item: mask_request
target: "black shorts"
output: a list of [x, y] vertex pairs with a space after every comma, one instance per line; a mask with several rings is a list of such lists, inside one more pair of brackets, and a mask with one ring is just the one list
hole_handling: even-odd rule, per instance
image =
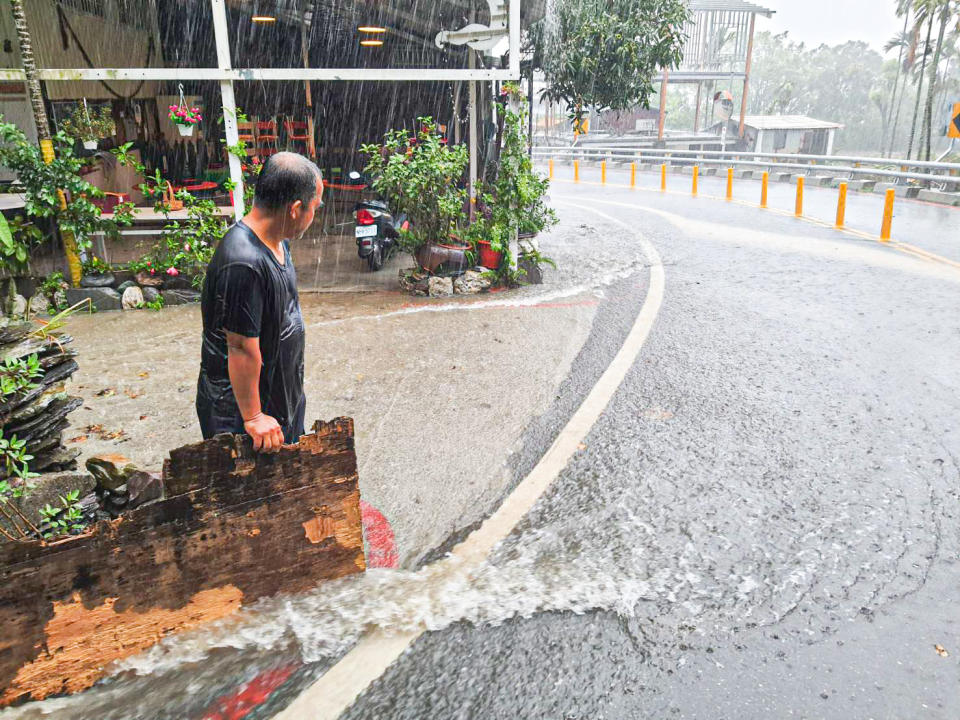
[[[229, 383], [222, 385], [212, 382], [202, 374], [198, 380], [196, 400], [196, 409], [203, 438], [208, 439], [217, 434], [226, 433], [242, 434], [246, 432], [243, 419]], [[287, 425], [281, 425], [285, 443], [290, 444], [296, 443], [301, 435], [305, 434], [305, 398], [301, 398], [294, 417]]]

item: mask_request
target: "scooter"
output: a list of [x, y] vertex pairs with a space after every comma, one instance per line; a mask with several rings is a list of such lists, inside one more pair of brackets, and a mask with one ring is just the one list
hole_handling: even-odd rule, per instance
[[[357, 203], [354, 210], [355, 234], [359, 257], [366, 260], [371, 271], [378, 271], [395, 248], [400, 229], [406, 226], [406, 218], [402, 215], [395, 218], [390, 211], [386, 203], [376, 198]], [[357, 181], [361, 179], [360, 173], [352, 172], [349, 176], [351, 180]]]

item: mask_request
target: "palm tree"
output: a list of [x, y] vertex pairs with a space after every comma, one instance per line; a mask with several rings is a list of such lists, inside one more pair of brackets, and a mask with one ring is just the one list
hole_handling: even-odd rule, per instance
[[946, 31], [949, 21], [955, 16], [957, 9], [953, 0], [935, 0], [935, 5], [932, 9], [940, 18], [939, 34], [930, 69], [930, 78], [928, 82], [928, 89], [924, 116], [925, 140], [925, 159], [929, 161], [931, 156], [933, 110], [935, 95], [938, 89], [938, 75]]
[[[897, 10], [897, 16], [903, 15], [904, 19], [903, 31], [888, 42], [883, 51], [888, 52], [895, 47], [899, 48], [897, 64], [897, 73], [895, 79], [891, 101], [888, 110], [885, 128], [892, 128], [889, 138], [884, 137], [881, 141], [881, 156], [890, 156], [895, 139], [906, 82], [904, 80], [904, 87], [900, 89], [900, 104], [897, 103], [897, 96], [899, 81], [905, 67], [904, 56], [910, 45], [910, 36], [908, 31], [910, 16], [910, 0], [899, 0]], [[894, 107], [896, 104], [896, 119], [893, 120]]]
[[51, 136], [35, 60], [33, 55], [32, 42], [23, 5], [23, 0], [11, 0], [12, 9], [19, 42], [22, 67], [25, 73], [27, 89], [30, 98], [39, 140], [50, 140]]
[[908, 144], [907, 159], [911, 159], [914, 141], [916, 136], [916, 129], [919, 112], [923, 83], [930, 47], [936, 7], [943, 0], [914, 0], [914, 10], [917, 27], [922, 27], [925, 22], [927, 26], [926, 39], [922, 48], [922, 59], [917, 81], [917, 91], [913, 116]]

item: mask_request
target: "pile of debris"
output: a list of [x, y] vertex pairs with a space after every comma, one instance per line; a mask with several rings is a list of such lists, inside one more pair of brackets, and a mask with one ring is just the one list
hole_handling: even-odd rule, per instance
[[[67, 449], [63, 444], [63, 432], [69, 425], [67, 415], [82, 404], [82, 398], [68, 396], [65, 383], [78, 369], [75, 351], [64, 347], [73, 340], [69, 336], [45, 333], [33, 323], [12, 321], [5, 317], [0, 323], [0, 362], [7, 368], [21, 361], [30, 365], [32, 356], [36, 356], [37, 367], [32, 370], [31, 387], [18, 392], [6, 393], [0, 399], [0, 433], [7, 442], [14, 437], [26, 443], [24, 451], [34, 457], [28, 462], [31, 472], [52, 472], [75, 469], [79, 449]], [[0, 463], [0, 480], [8, 477], [15, 471], [8, 463]]]

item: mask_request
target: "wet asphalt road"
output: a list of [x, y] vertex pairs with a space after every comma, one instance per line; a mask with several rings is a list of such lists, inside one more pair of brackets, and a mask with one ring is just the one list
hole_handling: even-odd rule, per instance
[[[638, 257], [637, 231], [653, 242], [666, 265], [666, 295], [657, 323], [639, 359], [576, 458], [491, 560], [494, 568], [529, 567], [529, 599], [543, 611], [480, 625], [462, 622], [423, 636], [344, 715], [351, 718], [954, 718], [960, 714], [960, 627], [957, 623], [960, 466], [960, 271], [752, 208], [619, 190], [558, 186], [553, 195], [565, 221], [606, 229], [604, 248], [578, 248], [584, 259], [619, 245], [623, 259]], [[552, 409], [529, 430], [515, 466], [519, 480], [619, 345], [641, 303], [648, 273], [641, 270], [608, 288], [589, 339]], [[569, 613], [563, 594], [596, 596]], [[570, 247], [558, 249], [565, 262], [577, 257]]]

